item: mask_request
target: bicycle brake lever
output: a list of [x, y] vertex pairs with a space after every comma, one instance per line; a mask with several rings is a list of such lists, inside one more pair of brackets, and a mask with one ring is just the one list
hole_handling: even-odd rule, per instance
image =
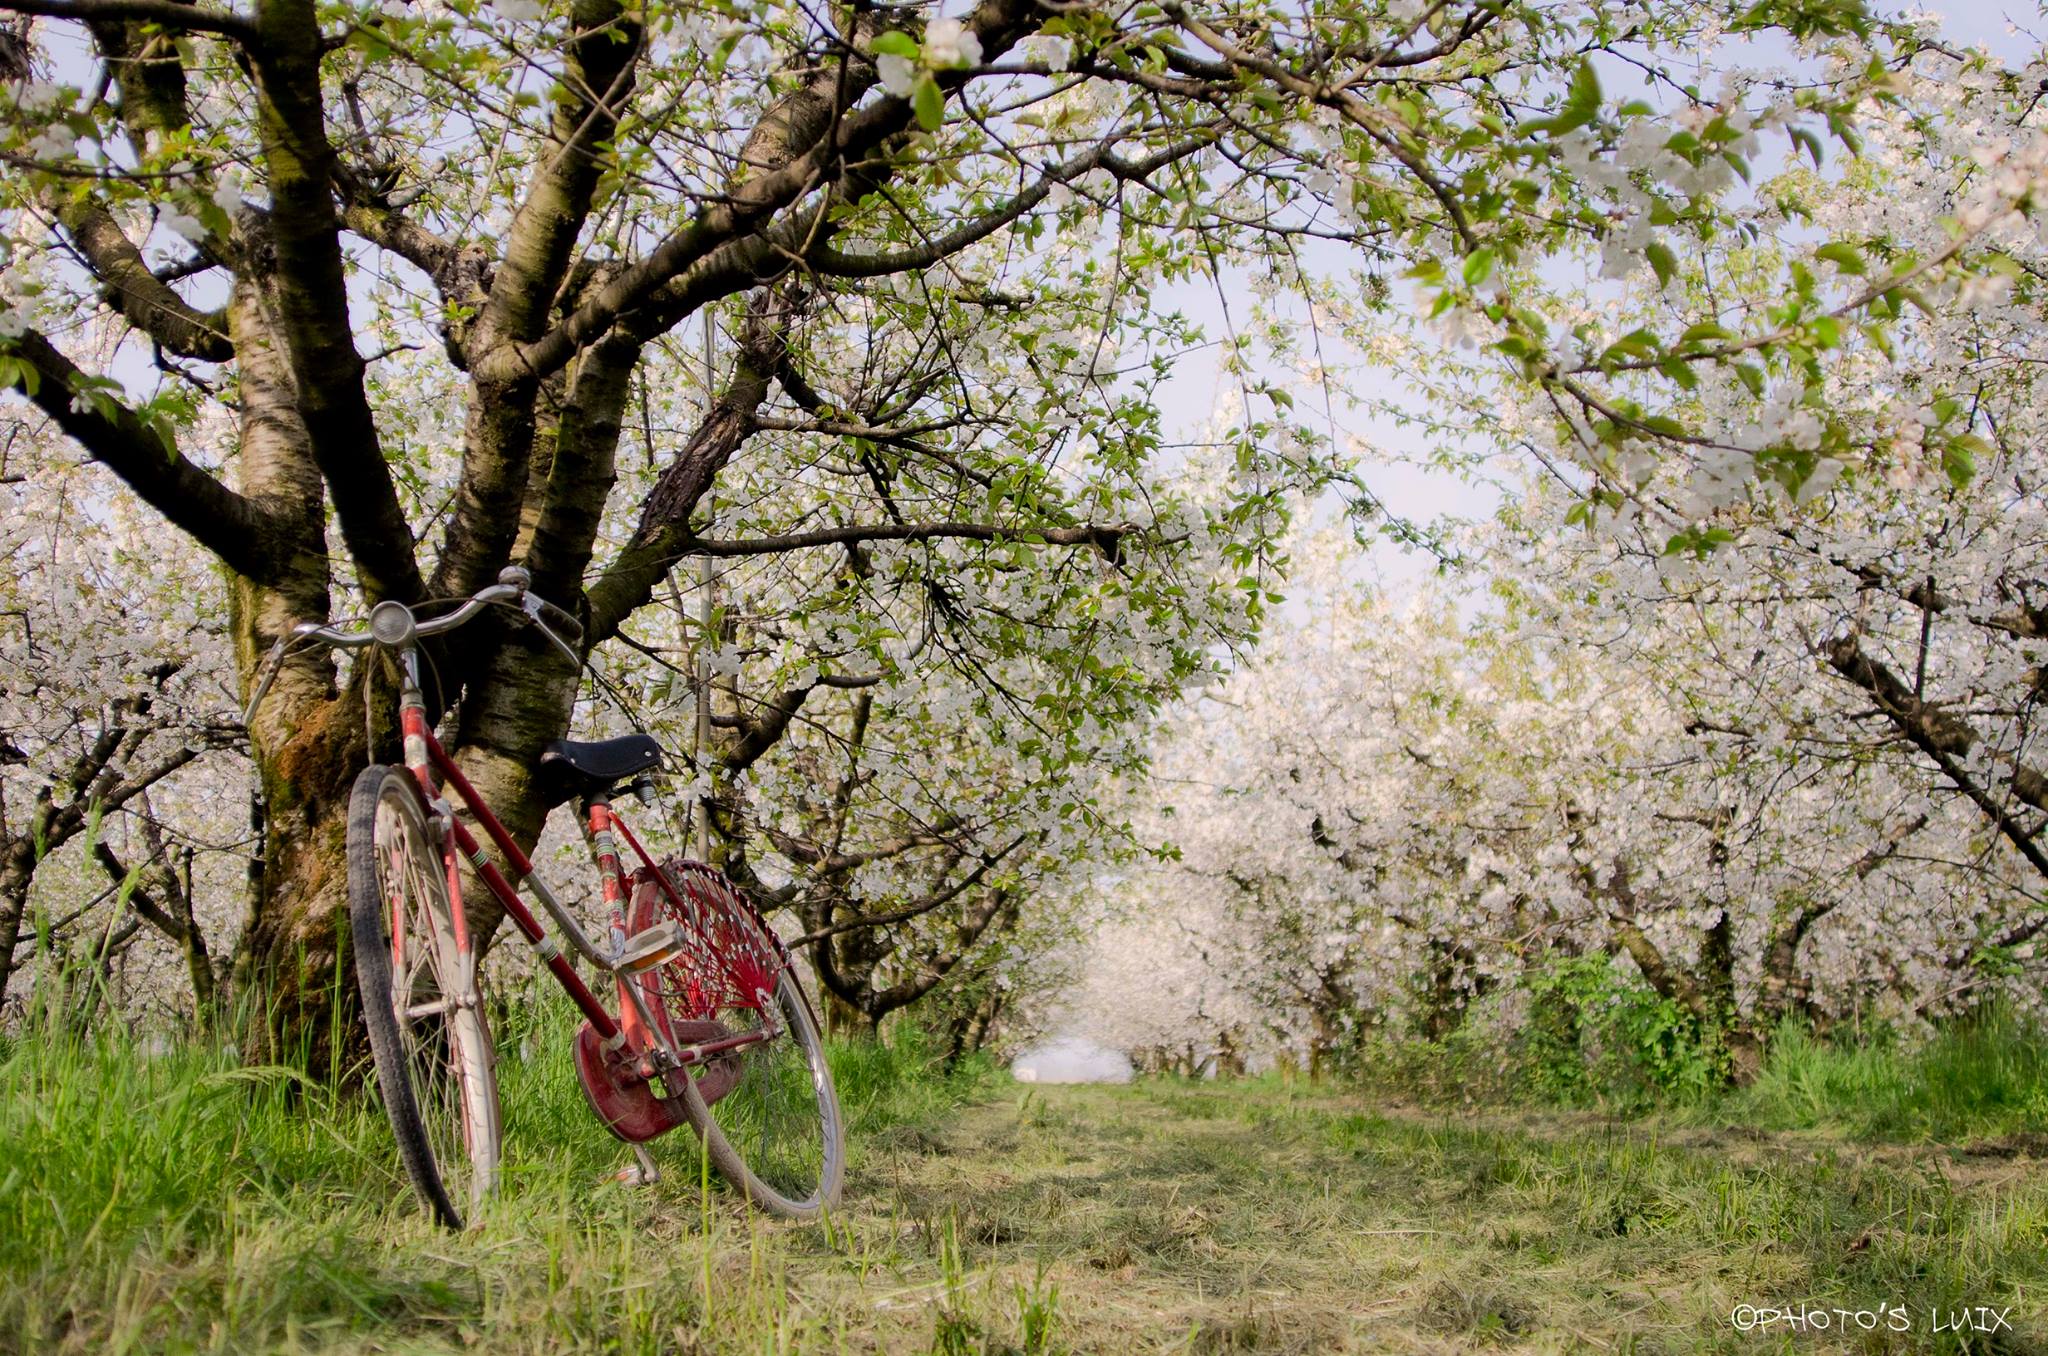
[[580, 672], [585, 660], [561, 638], [543, 618], [543, 609], [550, 606], [534, 595], [528, 593], [522, 600], [521, 609], [564, 657]]
[[289, 633], [279, 637], [269, 652], [259, 672], [259, 677], [251, 698], [245, 710], [242, 723], [246, 732], [252, 723], [257, 710], [277, 676], [290, 637]]

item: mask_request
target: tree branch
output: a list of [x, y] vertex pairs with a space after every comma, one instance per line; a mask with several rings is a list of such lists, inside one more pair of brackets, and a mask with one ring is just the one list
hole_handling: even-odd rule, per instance
[[[571, 260], [606, 164], [602, 152], [618, 128], [619, 112], [631, 94], [643, 45], [638, 13], [613, 0], [578, 0], [560, 77], [552, 92], [550, 129], [508, 230], [484, 305], [466, 342], [473, 385], [461, 470], [429, 591], [437, 595], [468, 593], [489, 580], [506, 562], [517, 538], [534, 446], [536, 398], [547, 375], [505, 358], [545, 330], [550, 310], [571, 274]], [[557, 444], [553, 473], [575, 476], [577, 447]], [[622, 389], [636, 354], [629, 350], [614, 383]], [[572, 542], [577, 576], [589, 546]]]
[[15, 377], [16, 388], [34, 387], [29, 398], [93, 459], [108, 467], [146, 502], [239, 573], [256, 580], [273, 579], [279, 566], [276, 549], [277, 526], [263, 511], [170, 446], [132, 411], [102, 390], [42, 335], [31, 330], [13, 341], [13, 354], [27, 362], [34, 377]]
[[234, 354], [222, 312], [201, 313], [153, 274], [136, 246], [108, 213], [96, 204], [73, 200], [56, 203], [57, 215], [122, 315], [163, 347], [182, 356], [210, 362], [227, 362]]
[[336, 155], [326, 133], [320, 65], [325, 48], [311, 0], [258, 0], [261, 41], [252, 67], [257, 86], [257, 119], [271, 200], [267, 222], [275, 253], [276, 334], [283, 341], [298, 388], [297, 405], [367, 602], [424, 596], [411, 529], [404, 515], [368, 401], [363, 360], [354, 345], [335, 197]]
[[[877, 79], [872, 63], [862, 60], [845, 65], [822, 61], [799, 87], [776, 102], [751, 132], [741, 155], [741, 167], [725, 197], [702, 208], [691, 221], [668, 236], [643, 259], [625, 269], [545, 335], [532, 343], [496, 351], [479, 374], [498, 381], [538, 376], [559, 367], [690, 268], [723, 247], [761, 230], [780, 212], [819, 187], [837, 182], [846, 170], [916, 124], [909, 101], [892, 96], [847, 115], [840, 111], [871, 89]], [[1035, 20], [1035, 0], [983, 0], [966, 20], [990, 59], [1013, 46]], [[968, 73], [948, 70], [937, 75], [942, 88], [958, 88]]]
[[[1893, 725], [1927, 753], [1965, 759], [1979, 742], [1977, 732], [1961, 719], [1923, 700], [1885, 665], [1864, 653], [1854, 632], [1834, 640], [1827, 648], [1828, 664], [1849, 682], [1873, 696]], [[2009, 771], [2011, 789], [2020, 800], [2037, 809], [2048, 810], [2048, 777], [2013, 757], [2001, 757]]]
[[260, 41], [256, 24], [242, 15], [180, 3], [175, 0], [0, 0], [0, 11], [89, 23], [99, 21], [138, 21], [158, 24], [174, 31], [203, 32], [229, 38], [251, 49]]
[[682, 554], [721, 557], [752, 556], [782, 553], [816, 547], [878, 541], [920, 541], [942, 539], [961, 539], [995, 542], [1019, 541], [1059, 546], [1088, 545], [1114, 561], [1120, 559], [1124, 538], [1140, 530], [1136, 524], [1078, 526], [1065, 528], [1038, 528], [955, 522], [891, 524], [857, 524], [767, 537], [710, 541], [692, 538]]
[[1026, 835], [1020, 834], [991, 856], [984, 857], [980, 864], [958, 882], [907, 907], [887, 914], [864, 917], [814, 930], [786, 943], [791, 950], [813, 945], [846, 932], [890, 926], [936, 910], [976, 885], [998, 864], [1026, 841]]
[[[1828, 646], [1827, 659], [1837, 672], [1878, 699], [1881, 708], [1897, 729], [1936, 764], [1949, 781], [1965, 794], [2038, 873], [2048, 879], [2048, 859], [2029, 830], [1957, 761], [1975, 743], [1976, 733], [1950, 715], [1920, 703], [1886, 667], [1862, 654], [1855, 634], [1839, 638]], [[2038, 795], [2040, 776], [2014, 759], [2011, 788], [2024, 799], [2028, 799], [2019, 784], [2023, 774], [2032, 780], [2032, 788]]]
[[730, 458], [755, 430], [755, 415], [768, 393], [770, 376], [784, 347], [787, 310], [770, 293], [762, 293], [751, 308], [728, 383], [686, 445], [678, 451], [647, 496], [636, 531], [588, 592], [591, 617], [587, 637], [591, 647], [610, 637], [631, 613], [645, 602], [689, 539], [688, 516]]
[[872, 277], [927, 268], [997, 232], [1043, 202], [1057, 186], [1067, 184], [1099, 168], [1106, 168], [1119, 179], [1141, 180], [1152, 173], [1211, 144], [1214, 138], [1207, 134], [1190, 137], [1134, 162], [1114, 156], [1109, 138], [1042, 176], [1036, 183], [998, 207], [912, 249], [889, 254], [842, 253], [820, 246], [806, 256], [811, 265], [821, 273], [850, 277]]

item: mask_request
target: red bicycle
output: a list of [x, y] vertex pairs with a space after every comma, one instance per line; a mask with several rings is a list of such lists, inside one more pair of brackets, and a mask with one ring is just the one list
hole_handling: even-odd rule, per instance
[[[496, 1184], [502, 1143], [494, 1048], [463, 904], [461, 862], [465, 859], [585, 1017], [574, 1041], [574, 1065], [594, 1113], [637, 1157], [625, 1180], [649, 1183], [658, 1173], [643, 1144], [685, 1123], [697, 1130], [711, 1162], [756, 1205], [778, 1215], [806, 1219], [836, 1205], [843, 1167], [843, 1123], [817, 1023], [789, 954], [759, 913], [721, 872], [699, 862], [653, 859], [611, 803], [623, 785], [649, 805], [661, 746], [645, 733], [590, 743], [557, 740], [542, 755], [539, 772], [564, 799], [576, 801], [609, 916], [604, 946], [588, 937], [433, 735], [420, 686], [419, 641], [457, 628], [494, 605], [513, 609], [580, 667], [580, 628], [570, 614], [530, 593], [528, 572], [515, 567], [446, 614], [422, 621], [396, 600], [377, 604], [364, 631], [300, 624], [271, 651], [248, 709], [252, 717], [290, 645], [318, 643], [345, 649], [379, 647], [397, 660], [404, 766], [371, 765], [354, 782], [347, 829], [350, 912], [358, 987], [380, 1089], [406, 1170], [429, 1210], [449, 1228], [471, 1221]], [[537, 900], [573, 953], [612, 981], [620, 1003], [615, 1017], [521, 897], [521, 889]], [[466, 809], [498, 854], [493, 861], [444, 795], [445, 787]], [[621, 840], [638, 865], [629, 873], [620, 859]]]

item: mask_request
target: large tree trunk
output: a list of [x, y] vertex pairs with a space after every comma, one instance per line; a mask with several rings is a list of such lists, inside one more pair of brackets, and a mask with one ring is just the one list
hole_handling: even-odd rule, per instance
[[21, 930], [26, 913], [28, 897], [33, 878], [34, 858], [32, 845], [24, 839], [8, 843], [4, 859], [0, 859], [0, 1009], [4, 1006], [9, 984], [15, 972], [14, 956], [21, 943]]
[[[302, 1056], [318, 1066], [328, 1054], [334, 1023], [328, 1008], [341, 974], [336, 930], [346, 911], [345, 815], [350, 784], [369, 754], [361, 692], [339, 692], [332, 655], [307, 646], [288, 656], [250, 726], [252, 753], [264, 809], [263, 870], [235, 961], [234, 991], [246, 999], [243, 1043], [253, 1059]], [[258, 283], [245, 276], [237, 278], [227, 310], [244, 395], [238, 458], [242, 495], [266, 511], [275, 535], [269, 556], [279, 562], [268, 583], [238, 573], [231, 580], [231, 628], [245, 701], [271, 646], [297, 623], [329, 617], [330, 595], [323, 484], [279, 333], [278, 306]]]
[[303, 1061], [307, 1067], [322, 1068], [340, 1053], [329, 1045], [334, 1031], [354, 1029], [332, 1005], [353, 995], [352, 972], [340, 947], [347, 907], [346, 814], [352, 778], [367, 761], [360, 707], [352, 713], [344, 701], [331, 700], [310, 714], [300, 733], [278, 751], [260, 750], [256, 765], [268, 806], [263, 889], [244, 933], [234, 988], [249, 998], [244, 1046], [253, 1058]]

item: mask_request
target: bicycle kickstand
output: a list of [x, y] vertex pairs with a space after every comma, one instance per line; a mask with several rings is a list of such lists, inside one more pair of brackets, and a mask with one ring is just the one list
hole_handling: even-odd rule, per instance
[[619, 1169], [614, 1175], [614, 1180], [631, 1187], [642, 1187], [654, 1185], [660, 1180], [660, 1173], [652, 1157], [641, 1144], [633, 1143], [629, 1145], [637, 1163]]

